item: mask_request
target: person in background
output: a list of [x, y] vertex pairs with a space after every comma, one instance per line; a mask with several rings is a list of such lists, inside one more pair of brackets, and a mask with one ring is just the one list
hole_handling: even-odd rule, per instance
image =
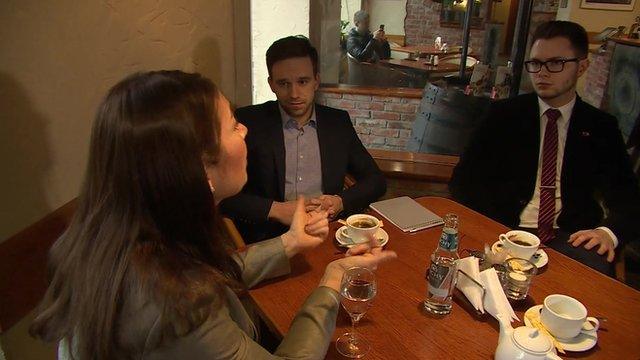
[[576, 93], [576, 80], [586, 72], [589, 62], [587, 58], [588, 40], [586, 31], [578, 24], [566, 21], [550, 21], [539, 26], [534, 33], [528, 61], [525, 61], [525, 68], [529, 73], [536, 92], [495, 103], [469, 143], [454, 171], [450, 186], [454, 199], [512, 228], [518, 227], [537, 233], [543, 243], [608, 275], [613, 275], [615, 271], [613, 264], [616, 249], [625, 242], [639, 239], [640, 199], [638, 181], [633, 172], [616, 119], [612, 116], [584, 102]]
[[[309, 210], [319, 207], [328, 211], [331, 218], [359, 211], [386, 193], [386, 182], [384, 176], [358, 137], [346, 111], [315, 104], [315, 93], [320, 83], [318, 71], [318, 54], [306, 37], [290, 36], [275, 41], [266, 52], [266, 60], [269, 74], [268, 83], [278, 100], [236, 109], [237, 120], [250, 130], [247, 137], [248, 153], [248, 181], [241, 193], [222, 202], [221, 207], [225, 215], [233, 219], [245, 241], [250, 243], [282, 234], [291, 223], [297, 198], [304, 194], [309, 200], [307, 204]], [[352, 187], [344, 188], [345, 178], [348, 173], [357, 181]]]
[[199, 75], [171, 70], [133, 74], [114, 86], [100, 106], [93, 125], [88, 165], [75, 216], [68, 230], [53, 246], [50, 253], [50, 284], [30, 329], [31, 334], [47, 341], [59, 341], [59, 359], [232, 359], [323, 358], [335, 327], [339, 283], [344, 269], [354, 266], [374, 268], [381, 262], [394, 257], [394, 253], [364, 246], [350, 252], [349, 256], [329, 263], [318, 287], [311, 293], [293, 321], [289, 332], [272, 355], [259, 344], [251, 309], [242, 306], [249, 287], [264, 279], [289, 273], [289, 258], [324, 241], [329, 229], [326, 211], [306, 213], [302, 199], [297, 202], [289, 231], [279, 237], [258, 243], [239, 253], [228, 248], [215, 203], [240, 191], [246, 180], [246, 128], [235, 120], [227, 100], [211, 81]]
[[359, 10], [354, 15], [354, 21], [355, 27], [349, 31], [347, 41], [347, 50], [349, 54], [359, 61], [364, 62], [376, 62], [382, 59], [389, 59], [391, 56], [390, 46], [385, 36], [385, 32], [382, 26], [372, 34], [369, 28], [369, 14], [363, 10]]

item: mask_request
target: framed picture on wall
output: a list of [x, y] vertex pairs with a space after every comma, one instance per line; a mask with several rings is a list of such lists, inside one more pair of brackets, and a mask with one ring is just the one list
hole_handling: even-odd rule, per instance
[[589, 9], [612, 10], [633, 11], [636, 0], [581, 0], [581, 8]]

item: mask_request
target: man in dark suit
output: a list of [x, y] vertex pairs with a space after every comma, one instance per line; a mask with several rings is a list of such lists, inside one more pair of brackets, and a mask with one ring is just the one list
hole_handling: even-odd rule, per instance
[[[384, 194], [386, 190], [386, 183], [383, 175], [357, 136], [347, 112], [315, 104], [314, 98], [320, 82], [318, 71], [318, 54], [306, 38], [299, 36], [280, 39], [272, 44], [266, 55], [269, 74], [269, 84], [278, 100], [237, 109], [236, 114], [237, 120], [248, 128], [246, 140], [248, 151], [248, 181], [241, 193], [221, 203], [222, 211], [233, 219], [246, 242], [253, 242], [279, 235], [290, 225], [295, 207], [295, 200], [302, 195], [306, 196], [308, 211], [318, 208], [326, 210], [332, 217], [359, 211]], [[357, 180], [354, 186], [344, 190], [344, 180], [348, 173]]]
[[631, 168], [616, 118], [587, 104], [576, 95], [576, 81], [587, 69], [588, 38], [585, 30], [578, 24], [562, 21], [552, 21], [540, 25], [533, 37], [529, 60], [524, 63], [537, 93], [520, 96], [493, 104], [484, 123], [478, 128], [454, 171], [450, 186], [453, 196], [459, 201], [512, 228], [520, 227], [537, 234], [545, 244], [604, 273], [612, 275], [615, 250], [624, 241], [636, 240], [639, 236], [637, 221], [640, 217], [640, 198], [638, 182]]

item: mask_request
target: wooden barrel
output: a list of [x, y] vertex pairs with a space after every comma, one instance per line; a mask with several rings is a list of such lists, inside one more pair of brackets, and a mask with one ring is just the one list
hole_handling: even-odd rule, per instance
[[407, 147], [407, 151], [446, 155], [460, 155], [464, 149], [473, 132], [486, 113], [490, 104], [490, 98], [467, 96], [461, 89], [453, 87], [446, 88], [429, 83], [425, 88], [419, 111], [412, 129], [412, 134]]

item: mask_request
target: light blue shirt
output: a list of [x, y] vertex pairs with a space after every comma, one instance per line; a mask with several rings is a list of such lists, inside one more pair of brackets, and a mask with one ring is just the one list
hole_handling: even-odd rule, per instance
[[322, 194], [322, 180], [321, 161], [318, 137], [317, 134], [317, 125], [315, 107], [309, 120], [303, 127], [299, 128], [296, 120], [291, 117], [279, 106], [282, 121], [285, 149], [285, 201], [295, 200], [301, 195], [308, 197], [315, 197]]

